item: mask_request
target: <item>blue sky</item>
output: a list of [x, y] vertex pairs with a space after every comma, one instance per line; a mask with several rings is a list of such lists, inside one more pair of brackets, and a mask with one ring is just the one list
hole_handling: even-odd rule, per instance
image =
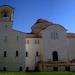
[[[8, 4], [15, 8], [14, 13], [14, 19], [13, 28], [17, 30], [19, 30], [23, 32], [31, 32], [31, 26], [35, 23], [37, 19], [42, 18], [52, 22], [57, 23], [63, 26], [67, 29], [68, 29], [68, 32], [75, 32], [75, 0], [0, 0], [0, 5], [7, 4]], [[7, 2], [4, 2], [5, 1]]]

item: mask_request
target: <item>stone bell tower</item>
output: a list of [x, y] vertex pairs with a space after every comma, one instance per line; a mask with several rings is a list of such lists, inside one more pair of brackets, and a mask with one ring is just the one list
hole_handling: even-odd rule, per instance
[[13, 12], [14, 8], [8, 5], [2, 5], [4, 6], [0, 6], [0, 22], [12, 22], [13, 20]]
[[4, 5], [0, 6], [0, 28], [9, 27], [7, 28], [11, 29], [13, 24], [13, 20], [14, 8], [9, 5]]

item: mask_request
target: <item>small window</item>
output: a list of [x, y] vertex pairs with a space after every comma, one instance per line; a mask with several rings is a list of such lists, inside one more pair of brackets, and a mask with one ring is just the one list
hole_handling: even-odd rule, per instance
[[55, 32], [53, 33], [54, 39], [55, 41], [56, 38], [56, 33]]
[[28, 57], [28, 52], [26, 52], [26, 57]]
[[19, 69], [19, 71], [22, 71], [22, 66], [20, 66]]
[[39, 44], [39, 40], [35, 40], [35, 44]]
[[6, 67], [3, 67], [3, 71], [6, 71]]
[[58, 33], [56, 33], [56, 39], [58, 39]]
[[58, 39], [58, 33], [56, 32], [51, 32], [51, 40], [55, 40]]
[[35, 40], [35, 44], [37, 44], [37, 40]]
[[19, 33], [17, 31], [16, 36], [16, 40], [19, 41]]
[[37, 41], [38, 43], [39, 45], [39, 40]]
[[8, 56], [7, 55], [7, 51], [4, 51], [4, 57]]
[[17, 35], [16, 39], [17, 37], [17, 42], [19, 40], [19, 36]]
[[38, 56], [38, 52], [36, 52], [36, 56]]
[[27, 40], [26, 43], [29, 44], [29, 40]]
[[53, 33], [51, 31], [51, 41], [53, 38]]
[[18, 51], [16, 51], [16, 56], [18, 56]]

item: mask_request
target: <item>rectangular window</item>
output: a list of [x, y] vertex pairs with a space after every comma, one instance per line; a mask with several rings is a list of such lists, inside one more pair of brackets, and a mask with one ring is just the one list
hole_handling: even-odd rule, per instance
[[35, 44], [37, 44], [37, 40], [35, 40]]
[[58, 33], [56, 32], [51, 32], [51, 39], [54, 40], [58, 39]]
[[56, 33], [54, 31], [53, 35], [54, 33], [54, 41], [56, 38]]
[[35, 44], [39, 44], [39, 40], [35, 40]]
[[7, 31], [7, 25], [5, 25], [5, 31]]
[[56, 39], [58, 39], [58, 33], [56, 33]]
[[29, 44], [29, 40], [27, 40], [26, 43]]
[[26, 57], [28, 57], [28, 52], [26, 52]]
[[39, 45], [39, 40], [37, 41], [38, 43]]
[[51, 31], [51, 41], [53, 38], [53, 33]]
[[18, 51], [16, 51], [16, 56], [18, 56]]
[[19, 41], [19, 33], [17, 31], [16, 36], [16, 40]]
[[8, 56], [7, 55], [7, 51], [4, 51], [4, 57]]

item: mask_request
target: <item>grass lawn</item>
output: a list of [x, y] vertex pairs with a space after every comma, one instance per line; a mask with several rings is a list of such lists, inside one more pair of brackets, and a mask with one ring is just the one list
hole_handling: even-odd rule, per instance
[[28, 72], [30, 73], [22, 72], [0, 72], [0, 75], [75, 75], [75, 73], [71, 72]]

